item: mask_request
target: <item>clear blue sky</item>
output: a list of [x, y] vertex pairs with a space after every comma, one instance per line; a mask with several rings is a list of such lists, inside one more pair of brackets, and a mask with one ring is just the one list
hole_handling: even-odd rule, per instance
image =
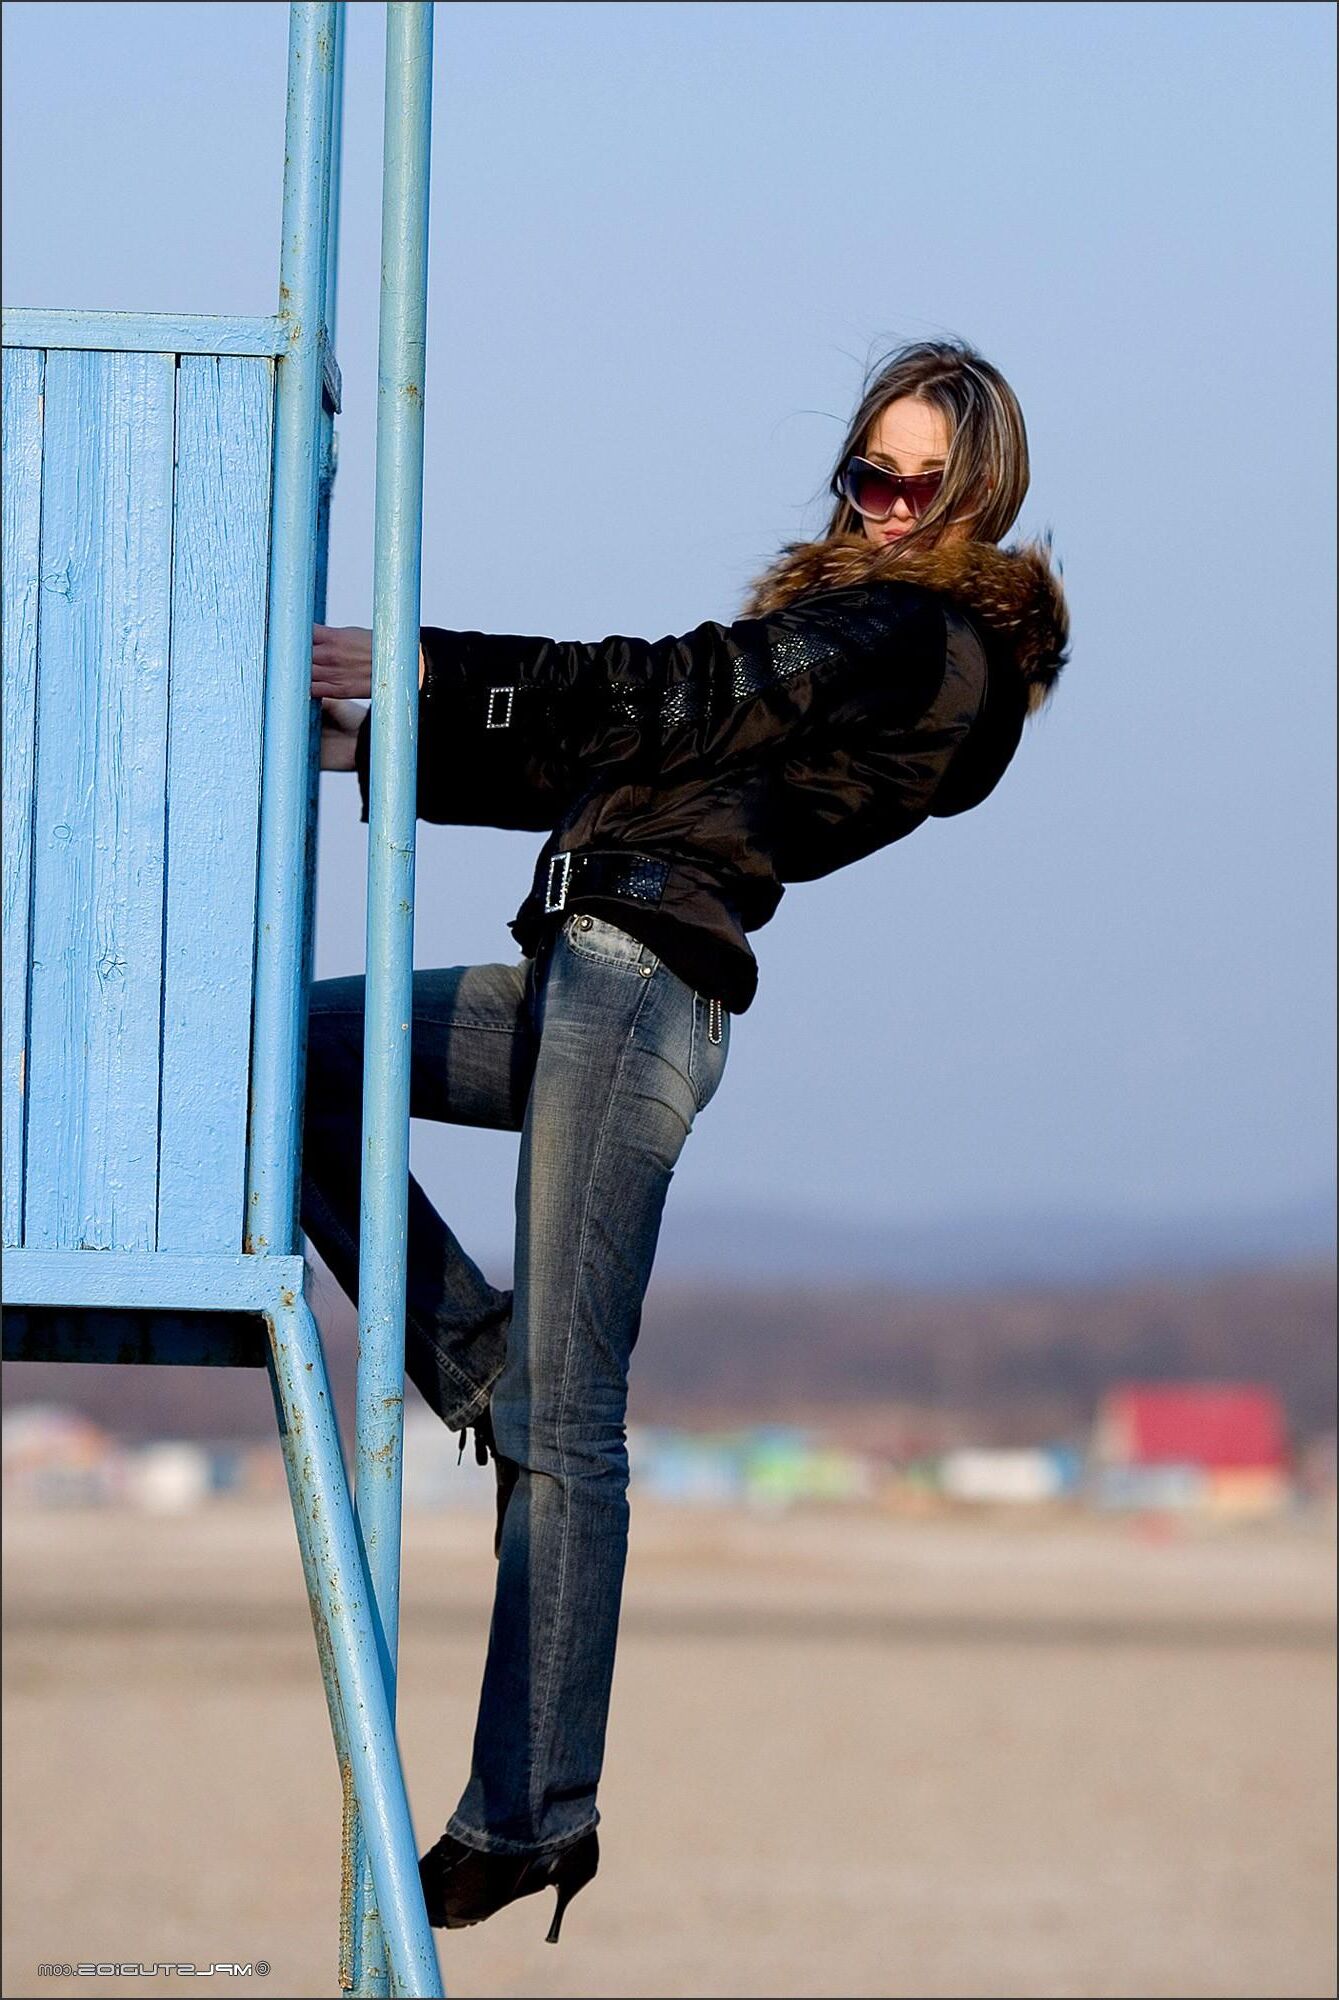
[[[1034, 480], [1019, 531], [1052, 526], [1073, 609], [1073, 658], [1056, 700], [991, 800], [818, 884], [794, 887], [756, 943], [759, 999], [735, 1025], [730, 1070], [679, 1164], [676, 1204], [745, 1197], [872, 1219], [1054, 1204], [1147, 1214], [1283, 1203], [1327, 1189], [1333, 1177], [1334, 32], [1329, 5], [497, 4], [437, 7], [424, 585], [425, 622], [564, 637], [657, 636], [735, 612], [747, 581], [783, 540], [819, 530], [822, 487], [867, 362], [902, 339], [954, 333], [974, 341], [1014, 382], [1029, 421]], [[276, 300], [287, 9], [278, 4], [23, 4], [4, 7], [4, 297], [10, 304], [268, 313]], [[332, 546], [331, 621], [369, 623], [384, 9], [350, 8], [339, 347], [346, 397]], [[542, 836], [422, 826], [419, 839], [418, 965], [516, 957], [507, 929]], [[414, 1161], [462, 1235], [480, 1253], [508, 1240], [515, 1137], [414, 1127]], [[350, 778], [325, 777], [318, 976], [362, 968], [364, 836]]]

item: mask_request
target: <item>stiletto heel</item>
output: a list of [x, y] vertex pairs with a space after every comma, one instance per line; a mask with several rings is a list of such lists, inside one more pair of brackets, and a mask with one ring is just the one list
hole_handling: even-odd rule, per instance
[[472, 1849], [447, 1832], [421, 1861], [419, 1870], [429, 1922], [436, 1927], [459, 1928], [481, 1922], [515, 1900], [554, 1885], [558, 1893], [554, 1915], [546, 1940], [557, 1944], [566, 1905], [597, 1873], [599, 1856], [598, 1832], [594, 1828], [556, 1856], [495, 1854]]
[[557, 1887], [554, 1915], [545, 1941], [555, 1944], [559, 1941], [562, 1920], [567, 1904], [575, 1892], [560, 1883]]
[[593, 1832], [562, 1857], [562, 1862], [551, 1878], [557, 1891], [554, 1914], [545, 1942], [558, 1943], [563, 1917], [568, 1903], [594, 1876], [598, 1867], [598, 1835]]

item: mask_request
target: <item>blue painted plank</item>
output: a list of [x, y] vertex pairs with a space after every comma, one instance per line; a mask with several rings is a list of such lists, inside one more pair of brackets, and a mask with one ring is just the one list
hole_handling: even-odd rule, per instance
[[[9, 308], [3, 312], [3, 345], [7, 348], [106, 350], [238, 356], [278, 356], [288, 351], [295, 337], [294, 323], [286, 314], [272, 317], [221, 317], [173, 314], [135, 314], [75, 309]], [[341, 409], [341, 374], [324, 327], [320, 330], [324, 394], [336, 413]]]
[[175, 360], [172, 354], [51, 352], [46, 365], [29, 1091], [29, 1139], [24, 1242], [30, 1248], [150, 1249], [155, 1233]]
[[3, 1153], [2, 1242], [7, 1248], [22, 1243], [26, 1061], [32, 848], [31, 831], [34, 766], [38, 631], [43, 354], [29, 350], [5, 354], [3, 369], [3, 774], [3, 942], [0, 1095], [3, 1105]]
[[8, 308], [3, 313], [3, 345], [51, 349], [114, 350], [159, 353], [207, 353], [266, 356], [282, 352], [291, 336], [286, 322], [275, 316], [225, 317], [199, 315], [122, 313], [80, 309]]
[[15, 1306], [47, 1304], [96, 1307], [174, 1309], [188, 1298], [200, 1309], [258, 1309], [289, 1304], [304, 1291], [305, 1267], [302, 1256], [201, 1255], [155, 1251], [141, 1252], [37, 1251], [13, 1250], [3, 1262], [5, 1312]]
[[274, 363], [260, 360], [184, 356], [179, 366], [168, 786], [168, 865], [157, 1247], [172, 1250], [241, 1249], [244, 1222], [247, 1114], [260, 793]]

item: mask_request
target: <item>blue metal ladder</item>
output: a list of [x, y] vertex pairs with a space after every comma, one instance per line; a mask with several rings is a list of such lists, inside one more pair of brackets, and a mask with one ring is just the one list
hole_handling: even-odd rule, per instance
[[388, 4], [377, 464], [363, 1188], [354, 1508], [319, 1332], [305, 1295], [298, 1212], [307, 997], [312, 968], [320, 711], [310, 694], [311, 624], [324, 618], [327, 532], [341, 382], [333, 357], [344, 7], [323, 0], [291, 5], [279, 313], [260, 319], [23, 310], [4, 314], [3, 1007], [3, 1298], [6, 1359], [268, 1367], [344, 1794], [339, 1986], [358, 1994], [441, 1995], [394, 1726], [398, 1626], [408, 1137], [432, 4]]

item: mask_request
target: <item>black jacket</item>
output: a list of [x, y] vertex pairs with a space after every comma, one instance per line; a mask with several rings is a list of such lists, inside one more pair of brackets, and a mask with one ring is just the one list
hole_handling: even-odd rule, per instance
[[[1069, 615], [1046, 541], [1006, 550], [982, 542], [916, 551], [848, 536], [791, 545], [753, 588], [742, 618], [653, 642], [616, 636], [591, 644], [422, 628], [425, 674], [418, 717], [418, 815], [427, 821], [548, 831], [530, 891], [508, 927], [530, 955], [547, 925], [586, 909], [635, 934], [698, 991], [741, 1013], [756, 994], [757, 964], [746, 937], [772, 917], [788, 883], [819, 878], [910, 833], [928, 817], [962, 813], [989, 795], [1013, 756], [1026, 719], [1047, 701], [1067, 657]], [[615, 856], [621, 886], [582, 887], [577, 869], [559, 915], [543, 906], [563, 885], [555, 854]], [[370, 710], [355, 745], [364, 821], [368, 819]], [[629, 874], [626, 856], [648, 857]]]

